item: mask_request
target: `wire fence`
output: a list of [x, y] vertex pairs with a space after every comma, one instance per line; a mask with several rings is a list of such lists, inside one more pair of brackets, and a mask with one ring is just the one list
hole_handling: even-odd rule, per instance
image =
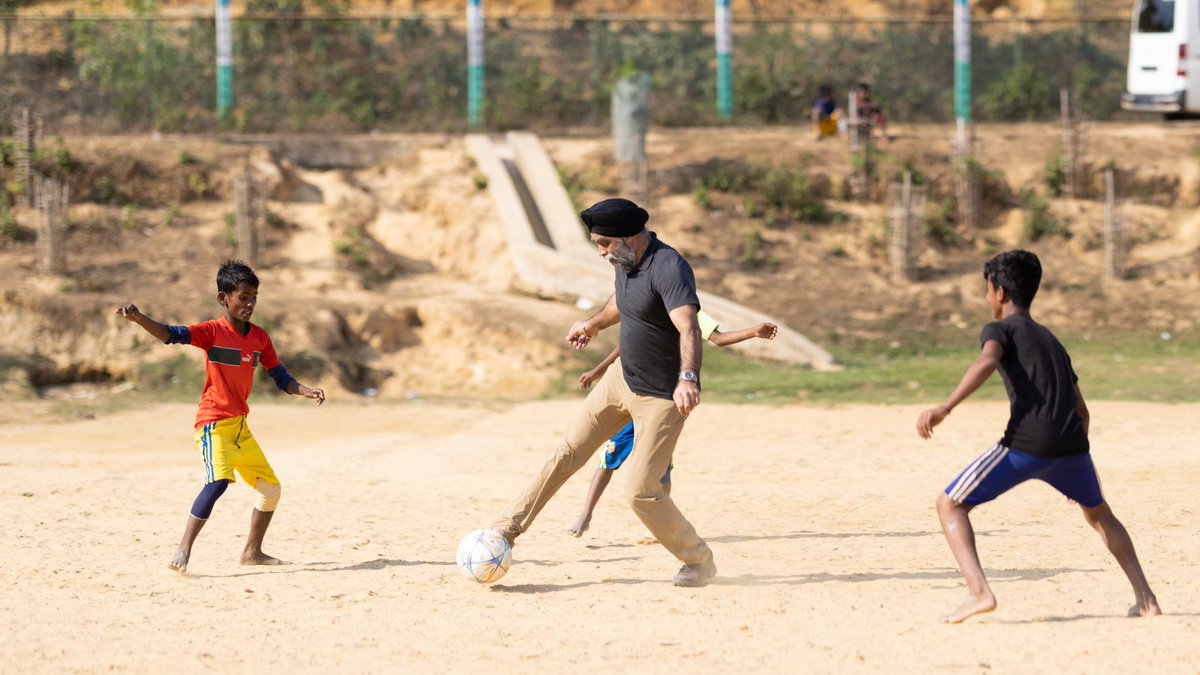
[[[0, 81], [0, 132], [6, 133], [13, 108], [33, 105], [49, 133], [114, 133], [151, 130], [193, 132], [224, 130], [263, 132], [459, 131], [467, 129], [467, 63], [465, 18], [250, 15], [234, 19], [233, 111], [225, 121], [216, 117], [215, 26], [213, 18], [121, 17], [30, 18], [4, 15]], [[621, 77], [641, 71], [652, 77], [652, 123], [661, 126], [717, 125], [714, 40], [711, 23], [694, 19], [575, 18], [515, 19], [487, 20], [484, 127], [493, 130], [607, 126], [612, 88]], [[805, 123], [819, 85], [828, 83], [843, 93], [856, 82], [868, 81], [890, 120], [904, 122], [952, 121], [953, 49], [951, 22], [937, 19], [914, 21], [849, 21], [735, 22], [734, 27], [734, 125]], [[973, 29], [974, 118], [987, 121], [1049, 120], [1056, 115], [1061, 87], [1070, 90], [1088, 119], [1104, 120], [1117, 115], [1125, 78], [1129, 25], [1125, 20], [977, 21]]]

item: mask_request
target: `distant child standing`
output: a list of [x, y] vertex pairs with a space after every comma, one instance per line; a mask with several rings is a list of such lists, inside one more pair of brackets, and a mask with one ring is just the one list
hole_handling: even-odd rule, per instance
[[[611, 480], [614, 471], [620, 468], [633, 450], [634, 440], [634, 422], [630, 423], [603, 445], [599, 465], [595, 472], [586, 497], [584, 508], [577, 521], [566, 532], [580, 538], [588, 529], [596, 504]], [[773, 340], [779, 328], [773, 323], [760, 323], [750, 328], [725, 332], [719, 331], [719, 324], [702, 310], [696, 313], [702, 339], [721, 347], [732, 345], [754, 338]], [[582, 374], [579, 379], [579, 389], [586, 389], [599, 379], [620, 356], [620, 345], [594, 368]], [[670, 494], [672, 464], [660, 481], [666, 494]]]
[[256, 367], [261, 364], [282, 391], [316, 400], [318, 406], [326, 400], [323, 389], [305, 387], [289, 375], [277, 356], [269, 336], [262, 328], [249, 322], [257, 302], [259, 280], [249, 266], [239, 260], [230, 260], [221, 265], [217, 274], [218, 303], [225, 308], [225, 315], [219, 319], [188, 326], [168, 326], [149, 319], [132, 303], [116, 309], [117, 314], [138, 325], [165, 344], [190, 344], [206, 352], [206, 378], [195, 423], [195, 439], [204, 463], [205, 483], [193, 505], [179, 548], [169, 563], [169, 569], [185, 574], [193, 544], [218, 499], [235, 479], [234, 470], [258, 493], [246, 545], [241, 557], [242, 565], [277, 565], [283, 562], [262, 552], [262, 542], [281, 494], [280, 483], [251, 432], [247, 422], [248, 400]]
[[872, 97], [869, 84], [861, 81], [855, 88], [853, 100], [859, 130], [864, 140], [870, 138], [874, 130], [878, 130], [883, 140], [890, 141], [886, 126], [886, 119], [879, 104], [874, 101]]
[[1042, 270], [1038, 256], [1024, 250], [1000, 253], [985, 264], [986, 298], [995, 321], [984, 326], [981, 335], [981, 353], [944, 404], [920, 413], [916, 432], [926, 440], [959, 403], [979, 388], [999, 368], [1010, 400], [1011, 415], [1003, 438], [968, 466], [937, 499], [937, 508], [943, 531], [968, 586], [969, 598], [942, 621], [956, 624], [974, 615], [991, 611], [997, 606], [979, 560], [969, 512], [1029, 479], [1042, 479], [1081, 507], [1086, 521], [1096, 530], [1131, 582], [1136, 599], [1130, 616], [1146, 616], [1162, 614], [1147, 582], [1128, 533], [1104, 500], [1089, 450], [1088, 429], [1090, 417], [1068, 354], [1053, 334], [1030, 317], [1030, 306], [1040, 285]]

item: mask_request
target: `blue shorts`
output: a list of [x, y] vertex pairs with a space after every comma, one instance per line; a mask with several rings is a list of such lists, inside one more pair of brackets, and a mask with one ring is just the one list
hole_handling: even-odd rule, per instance
[[1046, 458], [1016, 451], [997, 443], [970, 464], [945, 490], [945, 494], [957, 503], [974, 506], [990, 501], [1019, 484], [1031, 479], [1040, 479], [1083, 507], [1094, 508], [1104, 503], [1098, 479], [1089, 452], [1058, 458]]
[[[621, 467], [632, 451], [634, 443], [634, 426], [632, 421], [601, 447], [605, 451], [602, 452], [598, 468], [605, 470], [615, 470]], [[660, 483], [669, 483], [673, 462], [672, 461]]]

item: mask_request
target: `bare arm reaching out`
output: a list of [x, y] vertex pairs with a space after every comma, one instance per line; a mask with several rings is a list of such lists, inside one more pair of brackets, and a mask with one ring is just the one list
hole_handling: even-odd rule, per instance
[[130, 303], [118, 308], [115, 313], [129, 321], [135, 323], [140, 326], [157, 339], [165, 343], [170, 339], [170, 332], [167, 326], [151, 319], [140, 312], [136, 305]]
[[581, 375], [578, 384], [580, 389], [587, 389], [597, 380], [601, 377], [620, 355], [621, 351], [619, 345], [596, 366]]
[[748, 328], [726, 332], [715, 329], [708, 340], [718, 347], [724, 347], [736, 344], [756, 337], [769, 340], [773, 340], [776, 336], [779, 328], [775, 323], [764, 322]]
[[988, 340], [984, 345], [979, 356], [969, 367], [960, 382], [943, 405], [923, 411], [919, 416], [917, 424], [918, 435], [925, 440], [933, 435], [933, 428], [942, 422], [958, 404], [980, 388], [997, 368], [1003, 355], [1003, 349], [996, 340]]

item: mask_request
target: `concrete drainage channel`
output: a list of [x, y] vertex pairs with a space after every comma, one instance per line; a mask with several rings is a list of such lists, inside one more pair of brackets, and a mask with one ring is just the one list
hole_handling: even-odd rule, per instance
[[[594, 307], [606, 301], [613, 291], [612, 269], [595, 254], [552, 162], [536, 135], [528, 132], [510, 132], [502, 138], [476, 134], [466, 136], [467, 148], [488, 181], [488, 190], [497, 208], [514, 267], [525, 290], [545, 296], [574, 299], [580, 307]], [[766, 314], [719, 296], [700, 291], [700, 299], [705, 311], [729, 328], [771, 322], [778, 324], [779, 332], [774, 341], [752, 340], [733, 346], [749, 355], [784, 362], [802, 364], [821, 371], [833, 371], [842, 369], [831, 355], [803, 335]]]

